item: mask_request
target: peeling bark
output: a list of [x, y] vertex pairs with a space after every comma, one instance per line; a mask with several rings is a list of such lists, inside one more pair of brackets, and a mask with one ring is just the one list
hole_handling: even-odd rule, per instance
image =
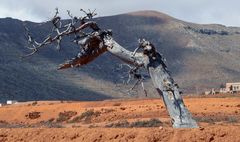
[[152, 81], [160, 96], [162, 96], [165, 105], [171, 118], [172, 118], [172, 123], [174, 128], [197, 128], [198, 126], [196, 122], [192, 117], [190, 113], [184, 104], [182, 97], [179, 93], [179, 91], [177, 85], [176, 85], [166, 69], [162, 66], [161, 62], [161, 58], [158, 56], [156, 60], [148, 63], [147, 68], [151, 77]]

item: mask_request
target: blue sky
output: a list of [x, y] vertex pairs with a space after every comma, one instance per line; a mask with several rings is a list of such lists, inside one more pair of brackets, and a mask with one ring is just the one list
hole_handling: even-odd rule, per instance
[[165, 13], [176, 18], [190, 22], [206, 24], [213, 23], [223, 24], [229, 26], [240, 26], [240, 7], [239, 9], [240, 1], [238, 0], [1, 0], [0, 9], [0, 18], [11, 17], [23, 20], [28, 20], [37, 22], [46, 21], [54, 15], [54, 9], [58, 7], [62, 16], [66, 18], [66, 10], [70, 10], [75, 15], [80, 16], [79, 8], [88, 9], [97, 9], [98, 16], [106, 16], [113, 15], [135, 11], [142, 10], [154, 10]]

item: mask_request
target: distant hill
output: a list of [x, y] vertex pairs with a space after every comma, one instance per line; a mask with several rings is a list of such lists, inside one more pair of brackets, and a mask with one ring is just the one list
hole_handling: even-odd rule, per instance
[[[156, 46], [158, 51], [167, 59], [167, 64], [174, 78], [184, 93], [199, 93], [205, 90], [214, 87], [218, 87], [223, 83], [227, 82], [240, 81], [240, 28], [234, 27], [229, 27], [215, 24], [203, 25], [186, 22], [173, 18], [165, 14], [154, 11], [141, 11], [114, 16], [102, 17], [96, 19], [102, 29], [112, 29], [115, 40], [128, 49], [132, 50], [138, 46], [137, 42], [138, 38], [145, 38], [149, 40]], [[127, 69], [117, 70], [119, 62], [119, 60], [107, 53], [92, 63], [82, 68], [59, 71], [56, 70], [57, 65], [78, 54], [79, 48], [66, 40], [63, 44], [62, 51], [58, 52], [51, 46], [43, 50], [37, 54], [29, 58], [22, 60], [18, 59], [20, 55], [25, 54], [30, 51], [23, 47], [26, 46], [26, 40], [24, 36], [23, 22], [15, 19], [8, 18], [0, 19], [0, 92], [1, 96], [0, 101], [4, 101], [8, 99], [14, 99], [22, 101], [33, 100], [100, 100], [115, 97], [139, 97], [143, 96], [142, 91], [134, 92], [132, 96], [127, 94], [127, 90], [130, 86], [121, 84], [123, 80], [122, 76], [126, 76]], [[43, 23], [38, 23], [26, 22], [35, 37], [39, 40], [43, 38], [52, 29], [50, 25]], [[151, 97], [157, 96], [151, 87], [151, 80], [147, 80], [146, 83]]]

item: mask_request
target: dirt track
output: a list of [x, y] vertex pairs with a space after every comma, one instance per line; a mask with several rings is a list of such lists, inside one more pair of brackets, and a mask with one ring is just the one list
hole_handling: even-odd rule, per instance
[[240, 97], [232, 97], [230, 98], [185, 98], [185, 103], [192, 113], [193, 117], [198, 121], [200, 128], [196, 129], [172, 129], [171, 127], [170, 120], [162, 101], [158, 99], [124, 100], [116, 100], [97, 102], [39, 102], [35, 103], [31, 102], [8, 106], [0, 107], [0, 142], [5, 141], [90, 141], [134, 141], [138, 142], [145, 141], [149, 142], [162, 141], [216, 141], [233, 141], [240, 142]]

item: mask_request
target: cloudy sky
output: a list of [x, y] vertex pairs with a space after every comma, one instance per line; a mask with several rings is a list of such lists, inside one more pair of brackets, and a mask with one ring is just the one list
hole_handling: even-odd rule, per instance
[[66, 18], [66, 10], [70, 10], [75, 15], [80, 15], [81, 14], [79, 10], [80, 8], [87, 9], [97, 9], [98, 16], [106, 16], [119, 14], [133, 11], [144, 10], [156, 10], [162, 12], [179, 19], [191, 22], [208, 24], [209, 23], [214, 23], [223, 24], [229, 26], [240, 26], [240, 0], [0, 0], [0, 18], [10, 17], [38, 22], [46, 21], [54, 15], [54, 9], [58, 7], [62, 16]]

